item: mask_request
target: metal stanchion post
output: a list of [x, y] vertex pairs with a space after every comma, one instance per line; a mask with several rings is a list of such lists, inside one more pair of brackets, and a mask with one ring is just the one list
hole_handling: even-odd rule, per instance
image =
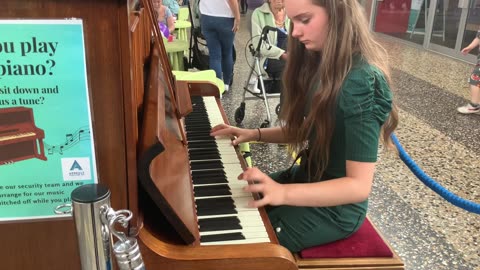
[[112, 270], [110, 244], [110, 234], [109, 227], [101, 221], [101, 209], [106, 206], [110, 207], [110, 193], [109, 189], [102, 185], [98, 184], [88, 184], [79, 187], [72, 191], [71, 195], [73, 215], [74, 218], [80, 255], [82, 270]]
[[[110, 207], [110, 191], [106, 187], [99, 184], [88, 184], [79, 187], [72, 191], [71, 196], [72, 204], [66, 204], [60, 205], [54, 210], [58, 214], [68, 214], [73, 212], [76, 230], [82, 270], [112, 270], [111, 253], [111, 234], [115, 235], [119, 239], [113, 246], [113, 250], [120, 270], [145, 270], [145, 268], [138, 244], [136, 239], [131, 237], [127, 237], [124, 233], [115, 229], [116, 222], [125, 228], [132, 217], [132, 212], [128, 210], [122, 210], [116, 211]], [[69, 208], [66, 212], [63, 208]]]

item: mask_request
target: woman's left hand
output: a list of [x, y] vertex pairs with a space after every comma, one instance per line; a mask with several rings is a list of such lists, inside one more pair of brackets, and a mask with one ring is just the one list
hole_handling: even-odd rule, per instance
[[285, 196], [285, 192], [286, 186], [278, 183], [272, 179], [267, 175], [256, 168], [249, 168], [239, 175], [238, 179], [245, 181], [250, 181], [249, 185], [244, 187], [244, 191], [254, 193], [262, 193], [263, 197], [259, 200], [250, 201], [249, 204], [250, 207], [261, 207], [265, 205], [279, 205], [283, 204]]

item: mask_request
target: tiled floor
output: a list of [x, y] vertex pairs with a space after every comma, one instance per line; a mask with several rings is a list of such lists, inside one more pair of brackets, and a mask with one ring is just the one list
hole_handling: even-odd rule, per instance
[[[406, 151], [427, 174], [445, 188], [465, 199], [480, 203], [480, 115], [461, 115], [456, 112], [456, 107], [465, 104], [469, 96], [468, 86], [466, 80], [472, 65], [407, 45], [382, 35], [379, 39], [390, 52], [396, 101], [400, 109], [400, 124], [395, 133]], [[382, 153], [377, 168], [373, 192], [371, 196], [369, 214], [372, 220], [402, 258], [408, 270], [472, 269], [480, 270], [480, 215], [468, 212], [451, 204], [427, 187], [411, 173], [401, 160], [394, 155]], [[245, 57], [245, 49], [250, 36], [245, 19], [235, 40], [237, 55], [233, 87], [222, 99], [223, 104], [231, 123], [235, 125], [234, 116], [235, 110], [239, 107], [244, 95], [242, 90], [249, 71], [247, 60], [252, 64], [251, 57]], [[285, 146], [261, 144], [251, 144], [254, 165], [268, 173], [289, 165]], [[266, 117], [266, 107], [260, 99], [246, 100], [246, 114], [240, 126], [257, 129]], [[274, 110], [279, 100], [271, 96], [268, 100], [272, 116], [272, 125], [278, 124]]]

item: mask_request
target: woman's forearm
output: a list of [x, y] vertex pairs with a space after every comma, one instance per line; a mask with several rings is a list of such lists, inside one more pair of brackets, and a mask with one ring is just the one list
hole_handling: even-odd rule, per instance
[[480, 42], [480, 40], [478, 37], [474, 39], [468, 46], [469, 49], [473, 49], [478, 46], [479, 46]]
[[324, 207], [348, 204], [361, 202], [368, 198], [370, 192], [373, 184], [373, 179], [375, 168], [375, 163], [371, 162], [360, 162], [347, 160], [346, 167], [346, 176], [330, 180], [306, 184], [288, 184], [284, 185], [284, 193], [283, 204], [298, 206], [305, 206]]
[[261, 128], [256, 130], [255, 138], [253, 140], [271, 143], [287, 143], [287, 140], [284, 132], [282, 128], [280, 127], [273, 127], [271, 128]]
[[285, 195], [283, 204], [295, 206], [320, 207], [325, 207], [341, 205], [361, 202], [368, 198], [370, 190], [354, 179], [347, 177], [332, 180], [305, 184], [285, 184]]

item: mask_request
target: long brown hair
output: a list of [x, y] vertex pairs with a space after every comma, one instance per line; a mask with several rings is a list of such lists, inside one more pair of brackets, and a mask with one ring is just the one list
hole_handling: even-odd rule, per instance
[[[389, 85], [391, 84], [390, 73], [388, 66], [388, 56], [385, 50], [374, 38], [368, 27], [368, 23], [363, 10], [357, 0], [311, 0], [313, 4], [323, 7], [327, 12], [329, 19], [326, 39], [321, 51], [308, 51], [301, 42], [290, 35], [288, 45], [288, 59], [283, 78], [284, 88], [283, 96], [286, 101], [282, 107], [280, 116], [286, 123], [284, 129], [293, 151], [298, 151], [304, 147], [305, 142], [311, 133], [315, 132], [318, 144], [310, 145], [310, 151], [318, 157], [320, 164], [312, 176], [318, 180], [326, 169], [329, 161], [330, 144], [335, 124], [335, 111], [337, 104], [337, 96], [346, 77], [352, 66], [354, 54], [358, 54], [368, 63], [375, 66], [382, 71]], [[392, 103], [392, 110], [388, 118], [382, 127], [382, 141], [388, 148], [394, 148], [390, 135], [396, 127], [398, 122], [398, 114], [396, 106]], [[320, 89], [309, 101], [309, 91], [315, 87]], [[311, 110], [305, 118], [304, 114], [305, 106], [311, 101]], [[290, 29], [292, 34], [294, 26], [292, 21]], [[312, 158], [308, 160], [311, 169]]]

